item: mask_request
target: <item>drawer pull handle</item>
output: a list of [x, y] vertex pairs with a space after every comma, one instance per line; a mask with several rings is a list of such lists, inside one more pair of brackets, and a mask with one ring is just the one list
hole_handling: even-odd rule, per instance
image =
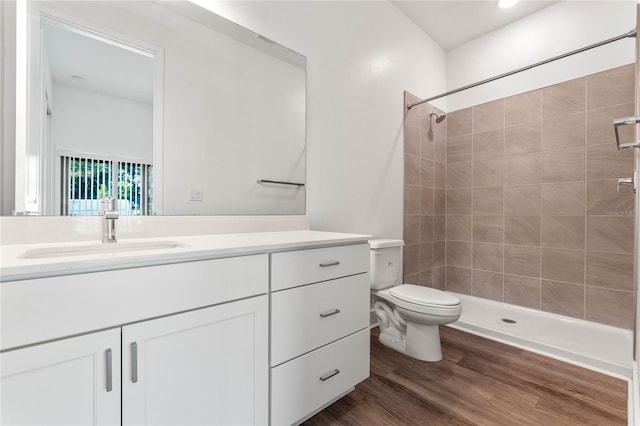
[[341, 265], [339, 261], [334, 261], [332, 262], [324, 263], [320, 263], [319, 266], [322, 267], [328, 267]]
[[106, 391], [110, 393], [113, 389], [113, 381], [112, 383], [113, 376], [112, 353], [112, 352], [111, 348], [105, 350], [106, 358]]
[[138, 379], [137, 351], [137, 344], [138, 343], [134, 342], [130, 344], [131, 352], [131, 382], [133, 383], [137, 383]]
[[318, 378], [323, 382], [324, 382], [337, 375], [340, 373], [340, 370], [336, 369], [335, 370], [320, 377]]
[[340, 310], [336, 308], [337, 309], [332, 310], [332, 311], [320, 313], [320, 317], [324, 318], [329, 317], [336, 314], [340, 313]]

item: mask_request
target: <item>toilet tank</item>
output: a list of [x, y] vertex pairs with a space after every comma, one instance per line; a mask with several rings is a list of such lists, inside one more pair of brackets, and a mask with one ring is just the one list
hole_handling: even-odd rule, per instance
[[401, 240], [380, 239], [382, 240], [369, 240], [370, 252], [370, 272], [371, 288], [374, 290], [379, 290], [393, 286], [398, 285], [402, 283], [402, 249], [404, 242]]

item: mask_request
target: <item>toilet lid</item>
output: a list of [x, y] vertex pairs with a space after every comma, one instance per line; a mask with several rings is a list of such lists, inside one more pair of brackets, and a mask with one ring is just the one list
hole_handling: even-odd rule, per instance
[[434, 306], [454, 306], [460, 304], [460, 299], [453, 295], [436, 289], [410, 284], [404, 284], [390, 289], [390, 294], [399, 299], [409, 302], [421, 305]]

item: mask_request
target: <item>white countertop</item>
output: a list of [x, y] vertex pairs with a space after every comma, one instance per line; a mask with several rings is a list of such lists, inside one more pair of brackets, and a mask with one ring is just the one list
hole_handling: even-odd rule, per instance
[[344, 244], [364, 243], [373, 237], [368, 235], [307, 231], [296, 231], [227, 234], [175, 237], [120, 240], [121, 243], [151, 242], [177, 242], [183, 247], [103, 253], [97, 253], [30, 259], [21, 258], [26, 251], [37, 249], [92, 246], [102, 244], [99, 242], [81, 242], [14, 245], [0, 245], [0, 282], [85, 273], [110, 270], [200, 260], [224, 257]]

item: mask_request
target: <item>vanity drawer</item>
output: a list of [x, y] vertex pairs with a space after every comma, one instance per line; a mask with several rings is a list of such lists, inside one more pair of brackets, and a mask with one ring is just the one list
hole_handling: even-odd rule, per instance
[[319, 408], [332, 401], [369, 376], [369, 346], [370, 332], [368, 328], [323, 347], [315, 351], [271, 369], [271, 424], [275, 426], [289, 425], [299, 421]]
[[1, 350], [107, 328], [174, 313], [232, 301], [268, 292], [268, 254], [254, 255], [153, 266], [1, 283], [2, 295], [0, 300]]
[[276, 253], [271, 255], [271, 290], [276, 291], [298, 286], [365, 272], [369, 271], [369, 244], [351, 245]]
[[366, 273], [300, 287], [273, 293], [271, 301], [271, 365], [275, 366], [318, 347], [339, 339], [369, 325], [369, 274]]

